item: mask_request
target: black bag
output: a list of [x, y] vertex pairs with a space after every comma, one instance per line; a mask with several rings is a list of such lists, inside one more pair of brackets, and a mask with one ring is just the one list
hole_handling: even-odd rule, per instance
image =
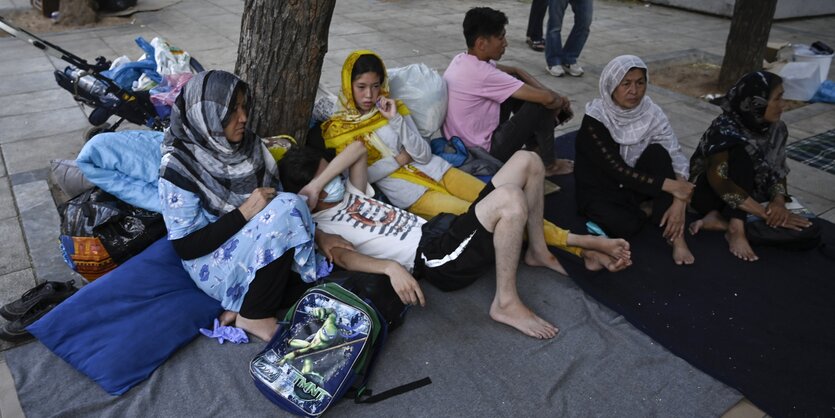
[[387, 325], [389, 333], [401, 325], [405, 318], [407, 308], [394, 290], [388, 277], [380, 274], [366, 273], [339, 270], [324, 278], [326, 282], [336, 283], [368, 302], [377, 310]]
[[745, 229], [746, 237], [751, 245], [758, 245], [771, 246], [791, 250], [807, 250], [815, 248], [821, 244], [821, 228], [815, 219], [811, 219], [812, 224], [808, 227], [798, 231], [782, 228], [773, 228], [767, 225], [764, 220], [749, 221], [745, 223]]
[[61, 218], [61, 234], [60, 241], [65, 261], [74, 270], [89, 280], [97, 278], [138, 253], [166, 234], [166, 229], [161, 214], [134, 207], [95, 187], [58, 206], [58, 210]]

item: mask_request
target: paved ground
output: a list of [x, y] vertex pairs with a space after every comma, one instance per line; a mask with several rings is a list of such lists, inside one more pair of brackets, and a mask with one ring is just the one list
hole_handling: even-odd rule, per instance
[[[730, 20], [665, 7], [649, 6], [632, 1], [596, 0], [591, 35], [580, 59], [588, 72], [583, 78], [555, 78], [545, 74], [544, 56], [529, 49], [524, 43], [529, 1], [339, 0], [332, 22], [330, 39], [321, 82], [332, 91], [337, 91], [342, 60], [354, 49], [369, 48], [379, 53], [390, 68], [421, 61], [441, 72], [454, 55], [466, 49], [460, 27], [466, 9], [485, 4], [502, 10], [509, 15], [508, 38], [510, 44], [503, 62], [525, 68], [549, 86], [571, 97], [578, 114], [597, 93], [597, 76], [604, 65], [614, 56], [626, 53], [642, 56], [651, 67], [696, 56], [718, 63], [723, 53]], [[0, 38], [0, 167], [0, 304], [13, 299], [37, 283], [46, 280], [67, 280], [74, 276], [62, 261], [56, 242], [60, 223], [46, 180], [50, 159], [73, 159], [83, 144], [82, 135], [89, 126], [84, 109], [56, 84], [51, 71], [65, 67], [65, 62], [49, 58], [37, 49], [13, 38]], [[197, 57], [206, 68], [234, 70], [243, 2], [239, 0], [186, 0], [160, 11], [136, 14], [128, 25], [43, 35], [48, 40], [88, 60], [102, 54], [111, 59], [124, 54], [136, 59], [140, 52], [133, 38], [161, 36]], [[666, 112], [684, 147], [690, 152], [709, 123], [719, 113], [717, 107], [651, 85], [649, 93]], [[791, 161], [790, 190], [824, 218], [835, 222], [835, 176]], [[835, 16], [778, 22], [772, 27], [771, 40], [809, 44], [818, 39], [835, 46]], [[793, 141], [835, 129], [835, 105], [813, 104], [784, 114]], [[29, 7], [29, 0], [0, 0], [0, 10]], [[576, 129], [583, 115], [579, 115], [561, 130]], [[834, 80], [835, 66], [828, 76]]]

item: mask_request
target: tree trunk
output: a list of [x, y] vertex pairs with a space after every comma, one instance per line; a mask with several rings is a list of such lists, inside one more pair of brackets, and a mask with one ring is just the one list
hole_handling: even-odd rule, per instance
[[324, 58], [327, 48], [329, 28], [336, 0], [246, 0], [243, 13], [236, 71], [251, 87], [254, 103], [250, 108], [250, 127], [260, 136], [264, 137], [282, 134], [290, 134], [302, 145], [305, 141]]
[[726, 90], [745, 74], [761, 69], [772, 22], [776, 8], [777, 0], [736, 0], [718, 84], [719, 89]]

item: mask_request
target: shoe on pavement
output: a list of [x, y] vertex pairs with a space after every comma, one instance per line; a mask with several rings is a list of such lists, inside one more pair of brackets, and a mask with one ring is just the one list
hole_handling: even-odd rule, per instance
[[67, 282], [49, 281], [41, 284], [27, 291], [18, 299], [0, 307], [0, 316], [10, 321], [13, 321], [22, 317], [33, 307], [41, 302], [50, 303], [57, 303], [62, 301], [72, 295], [77, 290], [74, 286], [74, 280]]
[[21, 317], [13, 321], [7, 323], [0, 327], [0, 339], [11, 342], [21, 342], [34, 337], [25, 328], [38, 320], [55, 307], [59, 303], [52, 303], [44, 302], [34, 306]]
[[546, 68], [546, 69], [550, 75], [557, 77], [562, 77], [565, 73], [564, 67], [558, 64], [553, 66], [547, 67]]
[[584, 74], [584, 70], [583, 69], [578, 63], [573, 63], [575, 64], [562, 65], [564, 72], [569, 74], [570, 75], [575, 77], [579, 77], [583, 75]]

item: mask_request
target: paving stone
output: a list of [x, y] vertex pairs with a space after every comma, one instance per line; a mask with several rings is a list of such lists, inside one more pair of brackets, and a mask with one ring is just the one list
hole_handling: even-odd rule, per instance
[[58, 232], [60, 228], [60, 219], [46, 180], [17, 185], [13, 189], [16, 196], [29, 253], [32, 257], [32, 265], [38, 280], [66, 280], [70, 276], [71, 270], [64, 262], [58, 243]]
[[[50, 159], [75, 159], [84, 144], [84, 137], [86, 129], [76, 130], [40, 138], [34, 138], [3, 144], [3, 152], [9, 174], [12, 175], [49, 166]], [[43, 152], [44, 148], [51, 150], [48, 154]]]
[[25, 269], [6, 274], [0, 275], [0, 305], [4, 305], [18, 299], [28, 290], [37, 285], [31, 268]]
[[10, 177], [6, 176], [0, 178], [0, 220], [3, 220], [11, 218], [16, 218], [17, 214], [10, 182]]
[[3, 81], [0, 85], [0, 97], [25, 93], [54, 89], [57, 85], [54, 78], [52, 69], [44, 71], [39, 71], [2, 75]]
[[798, 189], [811, 192], [817, 195], [828, 199], [835, 202], [835, 175], [826, 172], [810, 166], [803, 164], [792, 159], [787, 159], [787, 164], [790, 170], [788, 178], [788, 183], [790, 190]]
[[26, 246], [24, 240], [20, 222], [17, 217], [10, 217], [12, 218], [0, 219], [0, 237], [4, 237], [0, 242], [0, 275], [6, 274], [31, 267]]
[[77, 107], [77, 103], [72, 97], [71, 93], [62, 89], [55, 83], [52, 89], [47, 90], [9, 95], [3, 98], [5, 105], [0, 108], [0, 117], [27, 114], [46, 111], [54, 111], [69, 108]]
[[795, 124], [824, 113], [835, 112], [835, 106], [824, 103], [812, 103], [783, 113], [781, 119], [791, 128]]
[[0, 144], [6, 144], [21, 140], [55, 135], [90, 128], [86, 116], [79, 107], [65, 109], [59, 112], [51, 111], [34, 112], [24, 115], [9, 116], [0, 118], [0, 125], [3, 129], [0, 138]]

